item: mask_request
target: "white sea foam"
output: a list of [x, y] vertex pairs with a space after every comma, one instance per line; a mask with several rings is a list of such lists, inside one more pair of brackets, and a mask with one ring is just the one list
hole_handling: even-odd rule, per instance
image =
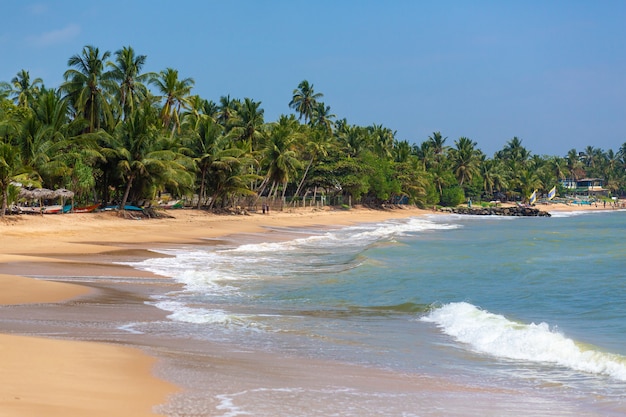
[[246, 327], [254, 327], [254, 322], [245, 316], [232, 314], [220, 309], [211, 309], [188, 306], [181, 302], [173, 300], [164, 300], [155, 303], [154, 305], [162, 310], [171, 312], [168, 318], [177, 321], [196, 324], [216, 324], [229, 326]]
[[617, 211], [626, 211], [626, 210], [618, 210], [610, 209], [612, 210], [606, 209], [607, 210], [601, 209], [603, 210], [590, 210], [568, 211], [549, 211], [551, 217], [560, 218], [573, 217], [585, 215], [593, 215], [604, 214]]
[[129, 264], [137, 268], [170, 277], [184, 285], [184, 292], [172, 292], [167, 296], [170, 301], [158, 300], [156, 306], [172, 313], [169, 318], [180, 322], [222, 324], [226, 325], [248, 323], [252, 321], [248, 318], [234, 317], [224, 311], [198, 308], [198, 304], [208, 297], [231, 297], [244, 296], [250, 282], [260, 279], [281, 279], [300, 274], [316, 274], [341, 271], [354, 266], [359, 262], [358, 254], [374, 243], [384, 241], [392, 241], [399, 236], [433, 230], [442, 230], [460, 227], [456, 224], [421, 218], [408, 219], [360, 225], [326, 231], [287, 241], [254, 243], [237, 246], [190, 247], [158, 251], [169, 256], [149, 259]]
[[578, 371], [609, 376], [626, 382], [626, 358], [620, 355], [603, 352], [593, 348], [585, 347], [550, 327], [547, 323], [533, 324], [522, 324], [511, 321], [503, 316], [484, 311], [469, 303], [461, 302], [447, 304], [434, 310], [428, 315], [422, 318], [423, 321], [435, 323], [441, 328], [443, 332], [468, 345], [475, 351], [503, 358], [540, 363], [549, 363], [566, 367]]

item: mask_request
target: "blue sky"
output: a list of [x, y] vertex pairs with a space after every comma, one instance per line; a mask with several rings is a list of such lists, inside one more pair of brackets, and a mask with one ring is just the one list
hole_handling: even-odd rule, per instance
[[11, 1], [3, 6], [3, 24], [0, 28], [0, 80], [10, 81], [21, 68], [30, 71], [31, 77], [41, 77], [48, 87], [59, 87], [69, 58], [88, 44], [113, 52], [128, 45], [148, 57], [145, 70], [158, 72], [170, 66], [196, 82], [192, 92], [215, 102], [224, 95], [261, 101], [267, 122], [293, 111], [287, 106], [299, 81], [308, 80], [337, 117], [358, 125], [381, 124], [396, 131], [397, 139], [419, 144], [435, 131], [440, 131], [452, 147], [460, 136], [470, 137], [490, 157], [516, 135], [533, 154], [564, 156], [569, 149], [583, 150], [588, 146], [617, 151], [626, 141], [626, 0], [581, 1], [531, 1], [321, 0], [315, 1], [281, 0], [215, 1], [111, 0], [100, 2], [70, 1]]

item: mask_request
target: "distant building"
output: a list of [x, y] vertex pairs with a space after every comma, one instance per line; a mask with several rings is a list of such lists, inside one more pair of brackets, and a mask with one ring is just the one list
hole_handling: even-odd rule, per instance
[[583, 178], [578, 180], [572, 179], [565, 179], [560, 181], [561, 186], [574, 194], [593, 196], [594, 195], [604, 195], [608, 194], [608, 190], [603, 187], [604, 183], [604, 180], [599, 178]]

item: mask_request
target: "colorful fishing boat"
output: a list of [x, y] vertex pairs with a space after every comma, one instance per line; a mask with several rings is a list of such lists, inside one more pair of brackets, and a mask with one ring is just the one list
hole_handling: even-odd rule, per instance
[[80, 207], [76, 207], [71, 210], [75, 213], [89, 213], [95, 211], [101, 205], [97, 204], [92, 205]]

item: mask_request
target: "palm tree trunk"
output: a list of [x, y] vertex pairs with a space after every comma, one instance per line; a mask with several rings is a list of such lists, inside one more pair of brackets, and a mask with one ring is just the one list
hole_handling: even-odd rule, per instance
[[120, 210], [124, 210], [132, 185], [132, 183], [134, 179], [134, 175], [131, 175], [128, 180], [126, 187], [125, 192], [119, 207]]
[[308, 172], [313, 162], [314, 158], [311, 158], [304, 173], [302, 178], [294, 195], [293, 198], [294, 206], [295, 204], [296, 198], [297, 198], [300, 192], [304, 182], [305, 181], [308, 174]]
[[[268, 194], [268, 198], [270, 196], [272, 196], [272, 194], [276, 192], [275, 191], [276, 182], [274, 181], [271, 186], [270, 190]], [[274, 196], [275, 198], [275, 195]]]
[[0, 218], [4, 219], [8, 204], [8, 187], [3, 187], [2, 196], [2, 207], [0, 215]]
[[260, 186], [260, 190], [261, 191], [257, 192], [257, 196], [254, 202], [254, 206], [256, 206], [267, 185], [269, 179], [267, 176], [263, 181]]
[[199, 191], [197, 209], [201, 209], [202, 200], [205, 194], [206, 190], [205, 191], [206, 183], [206, 169], [203, 168], [201, 172], [201, 183]]

